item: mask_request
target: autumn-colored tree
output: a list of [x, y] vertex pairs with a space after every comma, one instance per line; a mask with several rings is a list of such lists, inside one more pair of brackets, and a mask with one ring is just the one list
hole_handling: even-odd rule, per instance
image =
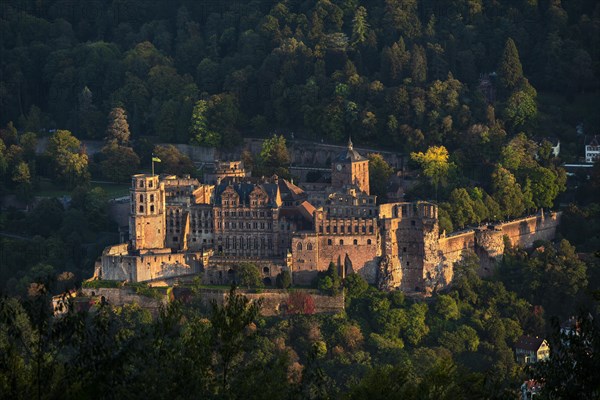
[[293, 291], [288, 295], [287, 304], [287, 314], [291, 315], [298, 314], [302, 314], [309, 315], [315, 313], [315, 305], [314, 300], [310, 294], [303, 291]]
[[443, 146], [431, 146], [425, 153], [421, 152], [414, 152], [410, 155], [412, 160], [418, 163], [424, 176], [428, 178], [435, 187], [435, 195], [437, 200], [437, 192], [439, 184], [444, 181], [448, 173], [450, 166], [448, 159], [449, 155], [447, 149]]

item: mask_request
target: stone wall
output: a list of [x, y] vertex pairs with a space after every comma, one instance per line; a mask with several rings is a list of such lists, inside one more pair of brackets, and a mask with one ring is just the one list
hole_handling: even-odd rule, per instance
[[168, 252], [154, 253], [150, 252], [138, 255], [131, 255], [127, 253], [127, 245], [116, 245], [106, 249], [101, 260], [101, 271], [99, 275], [99, 279], [137, 282], [141, 282], [174, 277], [199, 273], [203, 262], [203, 254], [199, 252], [175, 253]]
[[321, 235], [314, 233], [303, 233], [292, 237], [292, 247], [293, 251], [292, 264], [294, 284], [308, 285], [314, 280], [319, 271], [326, 271], [332, 261], [338, 268], [338, 272], [342, 277], [350, 273], [358, 273], [370, 283], [375, 283], [377, 276], [377, 267], [380, 257], [378, 238], [376, 233], [364, 235]]
[[[272, 290], [264, 290], [260, 293], [256, 293], [240, 290], [239, 292], [252, 301], [262, 300], [261, 311], [261, 315], [266, 316], [270, 316], [285, 315], [290, 292], [283, 290], [270, 289]], [[315, 305], [315, 313], [337, 313], [344, 310], [344, 295], [330, 296], [320, 294], [316, 291], [302, 290], [311, 296]], [[201, 289], [200, 294], [203, 304], [208, 308], [213, 301], [220, 305], [222, 305], [229, 292], [224, 290], [212, 289]]]
[[160, 300], [136, 294], [134, 288], [82, 288], [81, 290], [84, 296], [95, 297], [101, 298], [103, 296], [110, 306], [121, 306], [129, 304], [137, 304], [141, 307], [153, 311], [157, 311], [161, 306], [166, 304], [167, 298]]

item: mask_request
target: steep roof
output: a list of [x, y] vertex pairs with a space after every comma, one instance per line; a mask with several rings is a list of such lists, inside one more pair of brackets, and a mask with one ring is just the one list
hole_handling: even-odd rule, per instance
[[518, 340], [515, 345], [515, 348], [527, 350], [532, 351], [537, 351], [545, 340], [543, 338], [527, 336], [523, 335]]
[[367, 160], [361, 156], [358, 152], [353, 149], [353, 145], [351, 139], [349, 139], [347, 149], [337, 154], [333, 160], [333, 162], [344, 163], [348, 163]]

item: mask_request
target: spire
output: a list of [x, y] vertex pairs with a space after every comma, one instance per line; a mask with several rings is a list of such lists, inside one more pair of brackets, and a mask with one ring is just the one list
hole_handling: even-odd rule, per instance
[[348, 144], [348, 148], [349, 150], [353, 150], [353, 144], [351, 140], [351, 136], [349, 136]]

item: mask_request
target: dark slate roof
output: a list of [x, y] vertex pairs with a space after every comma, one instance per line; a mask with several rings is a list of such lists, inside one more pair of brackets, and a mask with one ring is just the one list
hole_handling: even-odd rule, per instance
[[594, 146], [598, 146], [600, 143], [600, 135], [595, 135], [590, 137], [589, 136], [589, 140], [587, 136], [586, 137], [586, 142], [585, 140], [586, 145]]
[[215, 186], [214, 193], [214, 202], [218, 204], [222, 202], [221, 197], [222, 194], [228, 186], [232, 186], [235, 191], [236, 191], [240, 198], [240, 202], [248, 204], [249, 202], [249, 195], [256, 185], [248, 183], [223, 182]]
[[344, 163], [349, 163], [359, 161], [363, 161], [366, 159], [361, 156], [358, 152], [353, 149], [353, 143], [349, 140], [347, 149], [337, 154], [333, 160], [333, 162]]
[[518, 340], [515, 345], [516, 348], [532, 351], [537, 351], [540, 347], [544, 341], [545, 339], [537, 337], [523, 336], [521, 336]]

